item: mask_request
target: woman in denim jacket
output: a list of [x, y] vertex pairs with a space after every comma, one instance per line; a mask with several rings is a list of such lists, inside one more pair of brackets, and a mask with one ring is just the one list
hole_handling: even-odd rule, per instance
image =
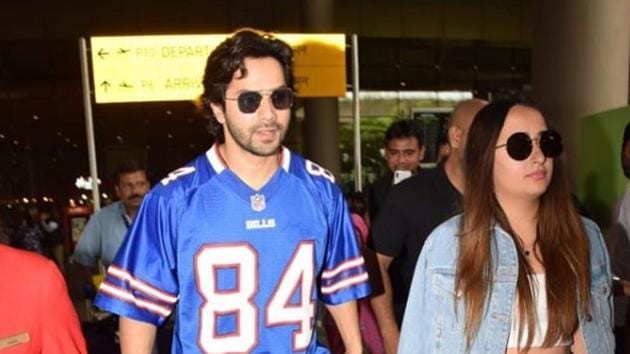
[[536, 108], [511, 101], [497, 101], [488, 105], [478, 113], [470, 129], [466, 149], [466, 182], [462, 214], [449, 220], [437, 228], [426, 241], [416, 268], [402, 328], [399, 353], [527, 353], [546, 354], [575, 353], [612, 354], [614, 350], [611, 317], [611, 276], [608, 258], [600, 231], [594, 223], [579, 216], [571, 200], [561, 161], [562, 144], [559, 134], [549, 129], [546, 120]]

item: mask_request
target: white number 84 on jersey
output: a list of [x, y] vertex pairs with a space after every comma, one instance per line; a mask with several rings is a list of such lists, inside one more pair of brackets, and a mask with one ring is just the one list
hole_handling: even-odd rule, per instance
[[[254, 301], [258, 288], [258, 252], [246, 242], [227, 245], [206, 245], [199, 250], [195, 257], [195, 277], [204, 301], [201, 308], [199, 331], [199, 343], [203, 352], [248, 352], [254, 349], [258, 343], [259, 330], [258, 325], [258, 309]], [[298, 330], [294, 331], [292, 341], [294, 351], [304, 351], [308, 346], [312, 336], [315, 305], [311, 297], [314, 284], [314, 245], [312, 241], [302, 241], [297, 247], [265, 308], [265, 326], [269, 327], [289, 325], [298, 325]], [[228, 268], [236, 270], [236, 286], [229, 290], [218, 289], [217, 269]], [[217, 317], [224, 315], [236, 315], [237, 330], [227, 334], [221, 334], [217, 326]], [[290, 302], [296, 289], [300, 289], [300, 298], [298, 304]]]

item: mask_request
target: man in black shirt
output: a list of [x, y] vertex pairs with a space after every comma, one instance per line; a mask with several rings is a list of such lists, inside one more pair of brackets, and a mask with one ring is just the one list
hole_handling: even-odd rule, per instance
[[[451, 117], [448, 133], [451, 152], [447, 159], [432, 170], [424, 170], [417, 175], [391, 188], [379, 212], [372, 229], [372, 238], [383, 283], [383, 293], [372, 297], [372, 305], [384, 340], [387, 353], [396, 353], [399, 335], [399, 325], [402, 319], [414, 268], [424, 242], [433, 229], [452, 216], [457, 214], [459, 207], [459, 200], [464, 187], [463, 164], [464, 150], [468, 129], [475, 115], [487, 102], [476, 99], [461, 102], [455, 109]], [[399, 273], [392, 278], [389, 273], [389, 269], [397, 269]]]
[[370, 220], [374, 221], [379, 209], [391, 187], [399, 181], [394, 178], [394, 172], [399, 171], [412, 172], [406, 176], [416, 173], [419, 168], [419, 163], [423, 158], [425, 149], [423, 145], [421, 132], [413, 121], [409, 120], [398, 120], [391, 124], [388, 128], [386, 132], [383, 146], [385, 150], [385, 157], [388, 167], [388, 171], [371, 185], [368, 190], [368, 198], [369, 214]]

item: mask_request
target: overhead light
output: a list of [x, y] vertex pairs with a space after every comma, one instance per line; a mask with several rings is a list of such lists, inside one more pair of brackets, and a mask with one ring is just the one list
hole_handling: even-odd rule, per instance
[[102, 193], [102, 198], [104, 199], [108, 199], [109, 197], [106, 193]]
[[[92, 180], [91, 176], [86, 178], [82, 176], [79, 176], [75, 181], [75, 185], [78, 189], [91, 190], [92, 190]], [[97, 183], [100, 185], [101, 184], [101, 180], [99, 178]]]
[[23, 197], [22, 200], [23, 203], [27, 204], [29, 203], [29, 199], [25, 197]]
[[69, 203], [70, 207], [75, 207], [76, 205], [76, 201], [75, 203], [74, 199], [70, 198], [68, 202], [68, 205]]
[[48, 202], [48, 198], [45, 196], [41, 199], [45, 202]]
[[6, 137], [4, 134], [0, 133], [0, 139], [5, 139]]
[[87, 200], [88, 198], [89, 197], [85, 194], [81, 194], [81, 199], [83, 200]]
[[34, 115], [32, 116], [33, 120], [37, 120], [36, 121], [40, 119], [41, 118], [37, 115]]

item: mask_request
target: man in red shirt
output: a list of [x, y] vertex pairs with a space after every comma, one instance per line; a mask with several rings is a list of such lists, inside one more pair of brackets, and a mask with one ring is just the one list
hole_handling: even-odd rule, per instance
[[0, 244], [0, 353], [5, 354], [82, 354], [87, 353], [86, 345], [81, 330], [78, 318], [68, 295], [65, 281], [54, 263], [36, 254], [19, 250]]

